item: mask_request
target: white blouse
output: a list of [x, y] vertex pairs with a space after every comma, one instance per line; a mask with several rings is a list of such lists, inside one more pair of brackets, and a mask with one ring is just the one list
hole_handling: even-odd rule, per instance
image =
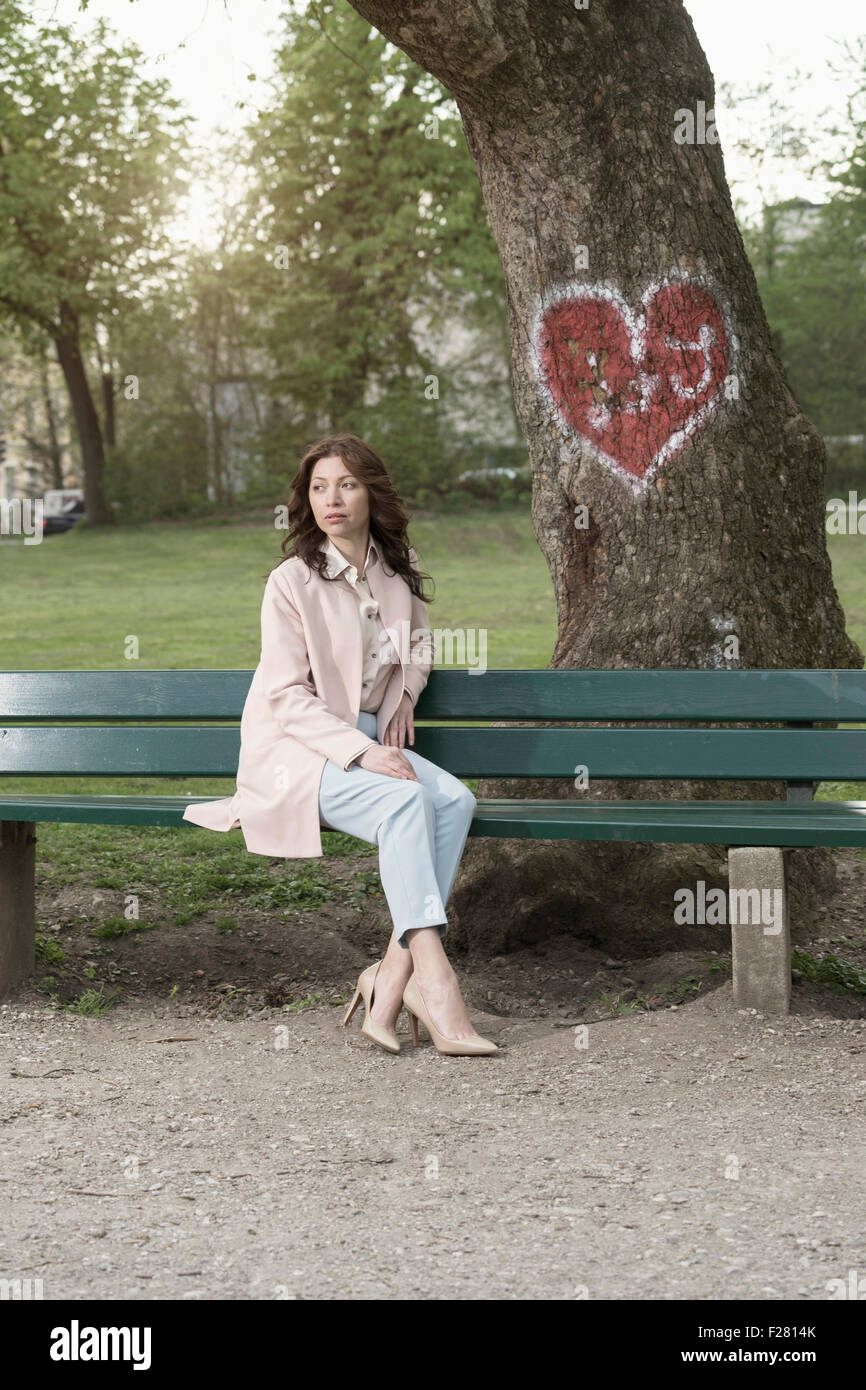
[[[394, 666], [399, 664], [399, 657], [381, 619], [378, 602], [372, 595], [366, 576], [368, 567], [381, 561], [374, 539], [370, 538], [363, 573], [359, 575], [356, 566], [350, 563], [329, 536], [324, 549], [328, 559], [327, 571], [331, 577], [341, 576], [354, 592], [358, 600], [363, 636], [363, 659], [360, 710], [372, 713], [378, 711]], [[404, 691], [413, 703], [411, 692], [404, 686]]]

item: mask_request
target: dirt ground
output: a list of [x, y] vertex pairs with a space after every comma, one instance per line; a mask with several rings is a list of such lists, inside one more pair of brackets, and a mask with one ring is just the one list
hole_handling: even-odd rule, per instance
[[[493, 1058], [442, 1058], [425, 1034], [415, 1050], [402, 1014], [400, 1056], [377, 1050], [359, 1033], [360, 1014], [343, 1030], [344, 1002], [361, 968], [380, 955], [386, 934], [381, 904], [358, 912], [331, 904], [285, 924], [262, 912], [236, 913], [237, 931], [220, 932], [217, 911], [181, 929], [164, 927], [95, 946], [91, 926], [117, 908], [109, 893], [75, 888], [39, 897], [38, 917], [67, 953], [61, 990], [53, 1002], [44, 991], [48, 965], [0, 1005], [0, 1201], [0, 1278], [41, 1279], [44, 1298], [148, 1299], [830, 1299], [855, 1270], [866, 1288], [863, 1109], [866, 1086], [866, 996], [796, 979], [790, 1016], [770, 1019], [734, 1008], [723, 939], [718, 953], [684, 950], [621, 961], [564, 936], [494, 960], [453, 957], [476, 1027], [503, 1049]], [[863, 968], [863, 861], [839, 856], [842, 887], [813, 941], [797, 943], [817, 957], [830, 951]], [[109, 981], [116, 1005], [101, 1018], [80, 1017], [60, 1005], [94, 980]], [[347, 875], [376, 864], [361, 857], [340, 864]]]

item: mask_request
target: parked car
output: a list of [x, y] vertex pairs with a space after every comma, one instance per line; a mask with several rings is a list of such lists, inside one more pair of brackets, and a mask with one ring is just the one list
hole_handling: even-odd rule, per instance
[[67, 532], [75, 527], [85, 514], [83, 493], [71, 490], [65, 493], [47, 493], [45, 499], [46, 507], [43, 515], [42, 530], [43, 535], [58, 534]]

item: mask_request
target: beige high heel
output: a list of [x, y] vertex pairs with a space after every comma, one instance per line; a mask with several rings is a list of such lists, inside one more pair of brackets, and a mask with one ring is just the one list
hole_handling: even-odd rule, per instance
[[395, 1032], [371, 1018], [371, 1010], [374, 992], [375, 979], [382, 962], [381, 960], [374, 963], [363, 971], [359, 977], [354, 996], [349, 1006], [343, 1021], [343, 1027], [347, 1026], [362, 999], [365, 1006], [365, 1016], [360, 1030], [364, 1035], [387, 1051], [394, 1053], [400, 1053], [400, 1044]]
[[452, 1039], [441, 1034], [433, 1023], [431, 1019], [414, 976], [409, 979], [403, 994], [403, 1004], [409, 1014], [415, 1047], [419, 1045], [418, 1021], [423, 1022], [431, 1037], [438, 1052], [449, 1055], [488, 1055], [499, 1051], [497, 1045], [486, 1038]]

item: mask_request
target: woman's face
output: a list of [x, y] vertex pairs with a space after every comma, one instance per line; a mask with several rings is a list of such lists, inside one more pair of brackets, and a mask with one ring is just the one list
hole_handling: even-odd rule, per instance
[[369, 521], [369, 491], [350, 471], [347, 464], [338, 456], [329, 456], [316, 461], [310, 479], [309, 498], [316, 523], [325, 534], [338, 538], [361, 536]]

